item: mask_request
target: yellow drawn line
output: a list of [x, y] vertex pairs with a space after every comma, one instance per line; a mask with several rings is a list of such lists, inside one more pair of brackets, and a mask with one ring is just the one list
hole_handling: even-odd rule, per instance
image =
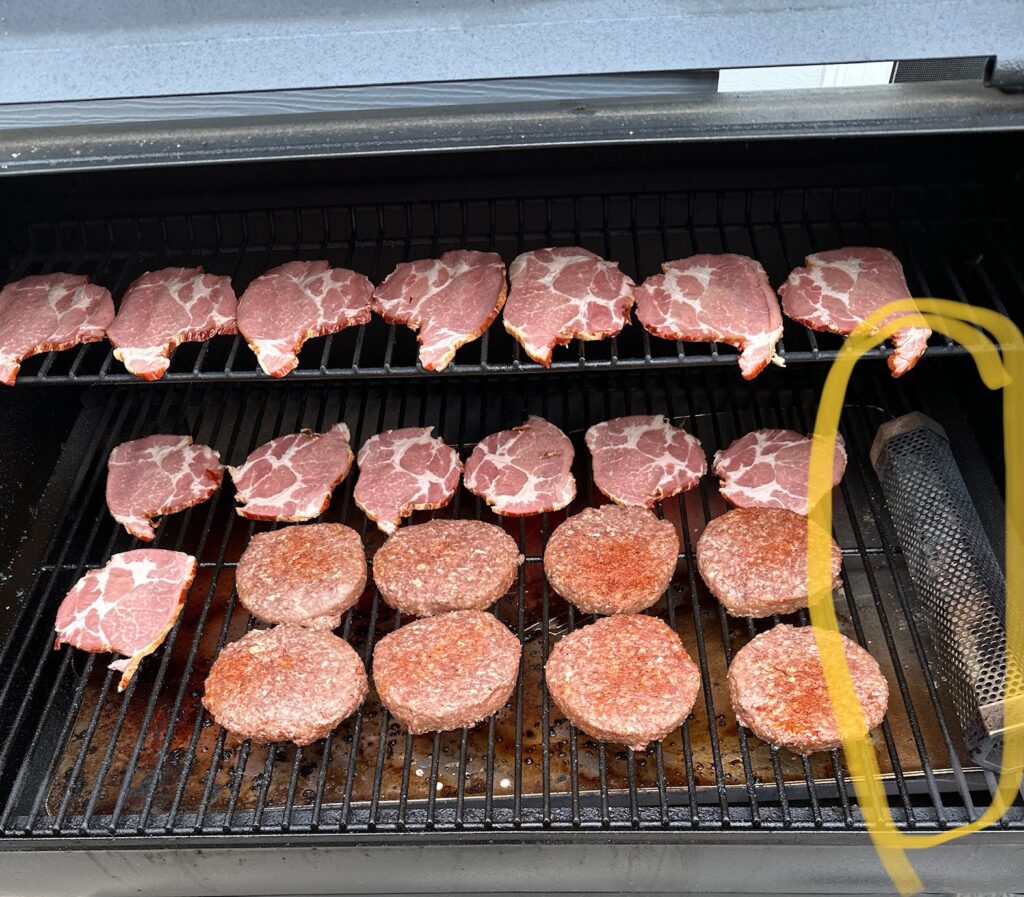
[[[991, 805], [976, 821], [931, 836], [899, 832], [891, 816], [871, 738], [852, 734], [864, 731], [865, 723], [841, 645], [831, 589], [832, 469], [838, 425], [852, 369], [863, 354], [905, 327], [925, 325], [954, 339], [969, 350], [984, 384], [991, 390], [1003, 388], [1004, 453], [1006, 472], [1006, 594], [1007, 664], [1024, 662], [1024, 597], [1020, 592], [1024, 554], [1024, 410], [1021, 393], [1024, 382], [1024, 338], [1015, 323], [993, 311], [942, 299], [905, 299], [889, 304], [872, 315], [845, 341], [827, 375], [816, 418], [809, 470], [809, 496], [813, 499], [808, 522], [808, 579], [811, 621], [814, 626], [826, 682], [843, 741], [846, 760], [861, 810], [882, 865], [902, 895], [918, 893], [923, 886], [905, 851], [933, 847], [965, 836], [996, 823], [1013, 803], [1024, 766], [1024, 701], [1004, 701], [1004, 734], [1001, 772]], [[995, 342], [978, 327], [990, 331]], [[901, 316], [884, 324], [894, 313]]]

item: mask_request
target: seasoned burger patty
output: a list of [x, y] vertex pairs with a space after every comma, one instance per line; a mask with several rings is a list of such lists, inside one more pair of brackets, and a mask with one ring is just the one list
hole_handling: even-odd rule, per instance
[[462, 610], [415, 621], [387, 635], [376, 644], [373, 660], [373, 679], [381, 701], [394, 717], [414, 734], [449, 730], [473, 725], [494, 713], [506, 703], [514, 690], [520, 661], [521, 647], [517, 638], [491, 614], [475, 610]]
[[608, 614], [637, 612], [655, 604], [668, 587], [676, 567], [679, 550], [679, 539], [672, 523], [643, 508], [612, 505], [606, 505], [598, 509], [589, 508], [567, 519], [555, 529], [550, 538], [544, 556], [544, 572], [555, 591], [584, 612]]
[[[808, 606], [807, 577], [807, 536], [808, 518], [786, 509], [734, 509], [709, 522], [697, 543], [696, 556], [698, 570], [711, 591], [731, 615], [757, 617], [790, 613]], [[833, 588], [840, 587], [841, 549], [832, 539], [831, 567]]]
[[348, 643], [328, 632], [309, 630], [298, 626], [282, 625], [266, 630], [254, 630], [223, 649], [214, 663], [206, 680], [203, 703], [217, 723], [239, 736], [259, 742], [291, 741], [302, 747], [324, 737], [361, 705], [368, 691], [367, 677], [361, 660]]
[[374, 580], [386, 602], [404, 613], [425, 616], [465, 609], [483, 610], [490, 606], [511, 587], [522, 559], [516, 542], [499, 527], [481, 521], [436, 519], [428, 522], [399, 529], [376, 553], [373, 563]]
[[691, 660], [678, 635], [663, 621], [646, 615], [618, 615], [601, 619], [564, 637], [555, 645], [545, 667], [545, 678], [551, 697], [570, 721], [598, 740], [624, 744], [641, 751], [652, 741], [660, 741], [683, 722], [690, 713], [700, 687], [700, 673], [696, 664]]
[[363, 591], [366, 581], [366, 560], [361, 538], [352, 528], [339, 524], [314, 524], [289, 526], [254, 536], [240, 559], [236, 572], [236, 586], [240, 602], [257, 618], [268, 623], [289, 623], [316, 629], [334, 629], [340, 625], [342, 614], [354, 605]]
[[[837, 748], [842, 742], [830, 700], [817, 648], [813, 627], [794, 627], [783, 624], [757, 636], [736, 654], [729, 669], [728, 677], [732, 706], [738, 721], [764, 741], [786, 747], [796, 753], [805, 754]], [[866, 725], [861, 735], [880, 725], [885, 714], [888, 700], [888, 685], [875, 659], [859, 645], [844, 636], [840, 637]]]

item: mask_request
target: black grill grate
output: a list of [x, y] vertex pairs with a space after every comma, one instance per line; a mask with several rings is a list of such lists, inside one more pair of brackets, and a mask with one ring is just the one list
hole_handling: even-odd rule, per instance
[[[520, 251], [547, 245], [578, 243], [616, 261], [638, 281], [657, 270], [662, 261], [701, 252], [735, 251], [759, 258], [776, 286], [810, 252], [849, 244], [888, 245], [903, 259], [912, 293], [958, 299], [1004, 311], [1000, 293], [1013, 294], [1014, 256], [1002, 223], [974, 207], [961, 210], [957, 191], [930, 186], [723, 190], [682, 193], [609, 194], [230, 211], [151, 217], [39, 222], [28, 228], [24, 251], [9, 258], [4, 280], [57, 270], [85, 273], [111, 289], [116, 299], [139, 273], [171, 265], [202, 265], [212, 272], [231, 274], [238, 294], [260, 272], [294, 258], [321, 258], [362, 271], [377, 283], [400, 261], [462, 247], [499, 251], [508, 263]], [[427, 376], [416, 363], [414, 334], [375, 318], [370, 324], [308, 342], [290, 379]], [[618, 339], [592, 343], [576, 342], [555, 352], [551, 370], [630, 370], [735, 364], [736, 352], [726, 346], [671, 342], [650, 336], [634, 321]], [[206, 343], [180, 346], [162, 382], [266, 380], [241, 337], [220, 337]], [[135, 383], [104, 342], [27, 360], [18, 383]], [[496, 321], [482, 339], [464, 347], [441, 377], [541, 370]], [[789, 363], [832, 359], [841, 342], [833, 335], [814, 333], [788, 320], [779, 353]], [[961, 352], [947, 339], [934, 337], [930, 355]], [[873, 353], [879, 358], [890, 351], [884, 346]]]
[[[692, 563], [694, 544], [706, 521], [724, 510], [713, 479], [663, 509], [684, 535], [679, 569], [666, 599], [652, 610], [678, 630], [703, 672], [703, 687], [692, 717], [658, 749], [643, 754], [597, 744], [568, 726], [544, 694], [540, 668], [556, 638], [586, 621], [547, 588], [539, 563], [547, 536], [565, 513], [503, 523], [527, 556], [518, 585], [494, 610], [524, 640], [525, 656], [515, 697], [494, 720], [468, 731], [412, 738], [389, 721], [374, 696], [325, 742], [307, 747], [235, 745], [201, 711], [202, 681], [218, 648], [254, 624], [235, 602], [232, 570], [255, 526], [235, 516], [230, 485], [210, 502], [164, 521], [156, 545], [193, 552], [202, 564], [182, 619], [120, 697], [104, 657], [51, 648], [53, 612], [82, 571], [135, 544], [104, 511], [105, 456], [119, 441], [150, 432], [185, 432], [218, 448], [231, 464], [270, 436], [345, 419], [357, 445], [374, 432], [398, 425], [431, 424], [465, 456], [479, 437], [538, 412], [569, 432], [576, 445], [580, 493], [570, 512], [596, 501], [581, 435], [589, 424], [620, 413], [663, 412], [698, 434], [709, 454], [756, 425], [810, 428], [821, 385], [820, 371], [769, 372], [751, 386], [730, 371], [432, 381], [260, 387], [197, 384], [154, 390], [93, 390], [14, 571], [14, 619], [0, 657], [0, 831], [6, 836], [97, 836], [437, 830], [586, 829], [863, 829], [840, 752], [804, 759], [770, 748], [735, 727], [723, 678], [728, 659], [746, 640], [775, 621], [730, 620], [703, 588]], [[932, 830], [974, 819], [990, 799], [991, 778], [969, 767], [954, 716], [940, 686], [927, 672], [925, 631], [916, 620], [902, 558], [867, 454], [877, 425], [917, 404], [907, 389], [876, 369], [858, 374], [842, 422], [851, 462], [837, 497], [836, 534], [846, 559], [838, 609], [847, 631], [878, 656], [892, 687], [890, 711], [876, 741], [895, 819], [903, 829]], [[344, 621], [341, 631], [368, 662], [376, 639], [402, 622], [371, 590]], [[371, 556], [381, 538], [353, 505], [353, 476], [338, 491], [326, 517], [360, 528]], [[462, 489], [442, 513], [498, 520]], [[1017, 811], [1006, 825], [1024, 825]]]

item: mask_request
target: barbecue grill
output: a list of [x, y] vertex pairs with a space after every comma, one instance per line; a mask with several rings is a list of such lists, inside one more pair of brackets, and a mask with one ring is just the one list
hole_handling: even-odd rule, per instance
[[[732, 348], [651, 338], [635, 321], [615, 339], [558, 348], [548, 371], [530, 360], [497, 322], [440, 374], [418, 367], [413, 333], [375, 318], [370, 324], [306, 343], [297, 369], [279, 382], [264, 376], [241, 336], [181, 345], [162, 380], [144, 384], [126, 373], [105, 341], [26, 360], [15, 387], [0, 394], [0, 720], [0, 893], [217, 894], [509, 891], [876, 892], [887, 887], [839, 750], [805, 758], [763, 744], [734, 721], [725, 676], [730, 658], [751, 638], [779, 620], [729, 619], [695, 572], [694, 546], [706, 522], [726, 510], [713, 476], [660, 509], [682, 533], [679, 565], [669, 592], [651, 611], [676, 629], [701, 669], [702, 689], [691, 717], [661, 744], [643, 753], [597, 743], [563, 719], [544, 689], [542, 666], [557, 638], [590, 620], [549, 590], [540, 564], [547, 538], [565, 516], [597, 502], [582, 436], [589, 425], [620, 414], [661, 413], [699, 437], [709, 455], [756, 426], [811, 430], [826, 371], [842, 340], [787, 321], [779, 353], [787, 365], [743, 382]], [[56, 122], [12, 133], [12, 146], [36, 142], [37, 158], [4, 184], [0, 279], [61, 270], [88, 274], [116, 296], [143, 271], [188, 264], [231, 276], [238, 294], [256, 275], [287, 260], [325, 258], [379, 281], [399, 262], [464, 247], [514, 255], [546, 245], [580, 245], [614, 260], [638, 283], [666, 260], [701, 252], [737, 252], [758, 258], [775, 286], [810, 252], [847, 244], [888, 246], [901, 258], [914, 296], [941, 296], [993, 309], [1020, 322], [1024, 313], [1021, 100], [978, 85], [949, 87], [989, 116], [988, 134], [948, 122], [934, 128], [874, 120], [841, 142], [804, 134], [772, 141], [593, 146], [335, 158], [322, 143], [287, 164], [259, 151], [231, 164], [157, 169], [142, 147], [123, 166], [102, 155], [131, 129]], [[135, 543], [104, 509], [105, 457], [121, 441], [155, 433], [189, 433], [234, 465], [272, 436], [347, 422], [354, 446], [388, 427], [432, 425], [464, 458], [482, 436], [520, 423], [529, 414], [542, 414], [573, 439], [579, 495], [566, 511], [521, 520], [499, 519], [463, 488], [446, 509], [413, 516], [477, 517], [505, 526], [525, 556], [516, 586], [493, 610], [522, 641], [525, 653], [513, 699], [492, 720], [468, 730], [413, 737], [391, 720], [374, 695], [327, 739], [305, 748], [233, 742], [201, 708], [202, 681], [219, 649], [255, 625], [233, 593], [234, 568], [252, 533], [267, 528], [236, 516], [231, 488], [161, 524], [155, 545], [196, 555], [200, 568], [181, 618], [121, 695], [104, 656], [52, 648], [54, 611], [75, 580]], [[860, 363], [840, 423], [850, 462], [835, 498], [834, 531], [845, 561], [836, 607], [843, 630], [875, 655], [892, 689], [889, 712], [874, 741], [892, 816], [901, 832], [940, 832], [976, 819], [991, 802], [996, 776], [972, 760], [870, 451], [880, 425], [918, 411], [942, 424], [988, 542], [1003, 551], [999, 398], [982, 388], [962, 347], [937, 335], [917, 368], [899, 381], [890, 378], [882, 346]], [[1020, 798], [997, 828], [913, 858], [932, 891], [1010, 889], [1019, 882], [1024, 803]], [[405, 621], [370, 588], [339, 630], [368, 664], [376, 641]], [[383, 538], [352, 501], [353, 475], [337, 491], [323, 519], [356, 527], [371, 557]], [[75, 132], [97, 171], [59, 159]], [[937, 94], [934, 84], [892, 86], [909, 104]], [[836, 121], [858, 115], [837, 100]], [[556, 143], [596, 143], [581, 132]]]

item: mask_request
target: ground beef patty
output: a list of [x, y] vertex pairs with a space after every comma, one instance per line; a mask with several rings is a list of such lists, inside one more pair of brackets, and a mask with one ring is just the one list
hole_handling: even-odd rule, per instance
[[[696, 557], [698, 569], [707, 586], [729, 613], [735, 616], [761, 617], [794, 612], [808, 605], [807, 580], [807, 536], [808, 518], [788, 510], [778, 509], [751, 508], [732, 510], [708, 523], [696, 545]], [[842, 558], [839, 546], [832, 540], [832, 588], [839, 588]]]
[[[821, 666], [813, 628], [779, 625], [755, 638], [735, 654], [728, 675], [732, 706], [738, 721], [763, 740], [802, 754], [831, 750], [842, 745]], [[863, 734], [878, 726], [885, 715], [888, 698], [888, 685], [875, 659], [855, 642], [841, 635], [847, 662], [866, 723]]]
[[361, 660], [349, 644], [331, 633], [286, 624], [265, 630], [254, 630], [223, 649], [214, 663], [206, 680], [203, 703], [217, 723], [239, 736], [259, 742], [291, 741], [302, 747], [324, 737], [361, 705], [368, 691], [367, 677]]
[[449, 730], [473, 725], [494, 713], [506, 703], [515, 687], [522, 649], [519, 640], [493, 615], [478, 610], [463, 610], [417, 620], [384, 637], [376, 644], [373, 660], [373, 678], [379, 697], [392, 716], [415, 734]]
[[672, 522], [660, 519], [648, 509], [608, 504], [598, 509], [590, 508], [567, 519], [553, 531], [544, 554], [544, 572], [556, 592], [586, 613], [636, 613], [655, 604], [668, 587], [676, 567], [679, 550], [679, 540]]
[[660, 741], [681, 724], [690, 713], [700, 687], [700, 670], [689, 656], [677, 634], [664, 621], [645, 615], [617, 615], [599, 620], [564, 637], [555, 646], [545, 666], [546, 683], [552, 698], [568, 719], [582, 730], [599, 740], [624, 744], [641, 751], [652, 741]]
[[289, 526], [254, 536], [240, 559], [236, 572], [236, 587], [240, 602], [255, 617], [265, 622], [294, 624], [316, 629], [334, 629], [340, 625], [342, 614], [355, 604], [364, 589], [366, 581], [365, 551], [358, 533], [342, 524], [313, 524]]
[[374, 580], [386, 602], [404, 613], [425, 616], [465, 609], [484, 610], [507, 592], [515, 579], [522, 558], [516, 542], [499, 527], [481, 521], [439, 519], [400, 529], [377, 551], [373, 563]]

